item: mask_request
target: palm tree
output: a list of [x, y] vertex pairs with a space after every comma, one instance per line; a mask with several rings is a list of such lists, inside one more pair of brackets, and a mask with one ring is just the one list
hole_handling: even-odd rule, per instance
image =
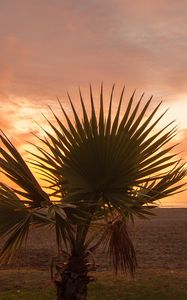
[[[184, 183], [179, 183], [186, 174], [185, 166], [176, 156], [173, 152], [174, 146], [169, 143], [176, 134], [176, 128], [171, 128], [172, 122], [156, 132], [155, 127], [165, 113], [155, 117], [161, 103], [147, 116], [152, 97], [140, 109], [140, 103], [144, 95], [134, 105], [134, 92], [127, 105], [125, 111], [121, 109], [124, 90], [123, 88], [117, 109], [113, 118], [112, 108], [114, 85], [111, 92], [108, 112], [104, 112], [103, 90], [101, 86], [99, 110], [97, 114], [94, 103], [92, 90], [90, 86], [90, 95], [91, 111], [89, 115], [80, 91], [80, 103], [82, 110], [81, 119], [69, 96], [74, 121], [72, 121], [59, 101], [64, 120], [62, 121], [51, 109], [56, 123], [47, 122], [51, 129], [50, 132], [45, 130], [45, 138], [36, 137], [39, 143], [29, 162], [40, 174], [47, 184], [47, 189], [44, 189], [34, 176], [26, 163], [7, 137], [1, 132], [0, 162], [1, 172], [7, 176], [17, 188], [1, 183], [0, 188], [0, 237], [8, 237], [0, 253], [0, 263], [9, 263], [17, 254], [26, 240], [30, 228], [37, 225], [54, 226], [59, 253], [63, 254], [63, 262], [56, 262], [56, 274], [54, 278], [57, 289], [57, 299], [66, 300], [74, 299], [81, 300], [86, 299], [88, 283], [92, 280], [88, 273], [93, 266], [90, 258], [99, 245], [104, 243], [116, 270], [127, 271], [134, 275], [137, 264], [135, 251], [127, 230], [127, 224], [129, 220], [133, 220], [134, 216], [145, 217], [152, 214], [151, 209], [157, 206], [155, 201], [182, 191]], [[91, 234], [93, 227], [96, 223], [99, 230], [98, 234]]]

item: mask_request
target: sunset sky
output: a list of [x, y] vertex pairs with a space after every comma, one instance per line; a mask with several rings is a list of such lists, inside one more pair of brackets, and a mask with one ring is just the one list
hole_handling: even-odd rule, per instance
[[[178, 150], [184, 158], [187, 158], [187, 24], [186, 20], [187, 12], [187, 1], [161, 0], [143, 0], [139, 1], [121, 0], [66, 0], [34, 0], [30, 1], [20, 0], [0, 0], [0, 106], [1, 110], [0, 127], [15, 143], [22, 151], [26, 145], [27, 140], [33, 141], [30, 132], [39, 130], [34, 120], [44, 122], [40, 112], [49, 115], [47, 104], [58, 110], [57, 95], [68, 108], [66, 90], [70, 92], [75, 103], [78, 97], [77, 86], [82, 88], [83, 94], [87, 95], [89, 83], [92, 83], [96, 97], [100, 85], [103, 80], [106, 96], [115, 81], [118, 92], [125, 83], [126, 89], [126, 99], [136, 88], [138, 97], [144, 91], [148, 97], [154, 95], [153, 105], [163, 100], [163, 109], [171, 107], [165, 118], [165, 122], [175, 119], [179, 127], [179, 133], [177, 139], [180, 143]], [[176, 206], [187, 206], [187, 192], [162, 201], [163, 205]]]

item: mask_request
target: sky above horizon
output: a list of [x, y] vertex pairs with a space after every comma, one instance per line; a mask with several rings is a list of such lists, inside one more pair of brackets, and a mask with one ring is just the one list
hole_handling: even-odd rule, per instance
[[[1, 110], [0, 127], [15, 143], [21, 150], [25, 147], [27, 140], [32, 141], [31, 130], [37, 133], [38, 129], [34, 121], [43, 122], [41, 112], [48, 115], [47, 105], [49, 104], [58, 111], [56, 96], [69, 108], [66, 93], [67, 89], [76, 104], [78, 93], [76, 89], [80, 86], [86, 96], [90, 81], [97, 96], [102, 81], [107, 95], [112, 85], [115, 81], [118, 92], [125, 83], [127, 99], [136, 87], [138, 96], [144, 91], [147, 98], [153, 93], [154, 97], [153, 104], [163, 99], [163, 109], [169, 107], [170, 109], [165, 118], [166, 122], [175, 119], [180, 131], [176, 140], [181, 143], [177, 150], [182, 152], [182, 157], [187, 158], [187, 36], [187, 1], [161, 0], [144, 0], [140, 1], [120, 0], [92, 0], [88, 1], [84, 0], [75, 1], [71, 0], [34, 0], [30, 1], [20, 0], [0, 0], [0, 104]], [[187, 192], [166, 200], [165, 205], [187, 206]]]

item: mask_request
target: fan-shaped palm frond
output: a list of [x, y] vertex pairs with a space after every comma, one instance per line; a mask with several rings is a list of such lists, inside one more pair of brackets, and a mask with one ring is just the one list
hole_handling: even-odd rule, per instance
[[[41, 146], [36, 148], [43, 154], [39, 155], [34, 154], [36, 161], [32, 162], [43, 174], [47, 181], [51, 183], [51, 187], [56, 188], [56, 196], [61, 197], [63, 192], [64, 201], [69, 201], [81, 206], [83, 202], [95, 206], [94, 212], [102, 206], [114, 208], [119, 211], [131, 212], [131, 208], [138, 207], [142, 209], [143, 205], [172, 194], [182, 187], [182, 185], [177, 185], [171, 189], [171, 187], [185, 176], [186, 172], [183, 164], [178, 163], [178, 166], [174, 168], [178, 160], [172, 151], [175, 146], [166, 146], [169, 141], [176, 135], [176, 127], [168, 129], [172, 122], [157, 132], [150, 135], [153, 130], [165, 113], [155, 119], [156, 112], [159, 108], [161, 103], [146, 117], [152, 98], [148, 100], [140, 111], [140, 106], [143, 96], [141, 97], [136, 106], [132, 109], [134, 98], [134, 93], [127, 106], [126, 110], [122, 112], [122, 116], [120, 119], [120, 112], [123, 96], [123, 90], [116, 113], [112, 121], [112, 112], [113, 90], [112, 90], [108, 114], [106, 115], [103, 108], [103, 89], [101, 89], [99, 112], [97, 117], [96, 111], [93, 100], [92, 90], [90, 88], [91, 110], [91, 116], [88, 115], [81, 93], [80, 93], [83, 121], [79, 115], [70, 98], [71, 105], [74, 118], [74, 123], [68, 116], [60, 103], [61, 109], [68, 125], [68, 129], [55, 113], [53, 114], [59, 126], [59, 129], [49, 121], [47, 121], [54, 132], [54, 136], [46, 131], [47, 139], [40, 139], [45, 145], [49, 151], [44, 150]], [[148, 186], [144, 188], [145, 183]]]

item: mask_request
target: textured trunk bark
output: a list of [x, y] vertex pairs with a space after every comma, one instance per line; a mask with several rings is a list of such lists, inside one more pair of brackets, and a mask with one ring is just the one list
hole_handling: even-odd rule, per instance
[[58, 270], [58, 280], [55, 280], [55, 282], [57, 290], [57, 300], [86, 300], [87, 298], [87, 286], [90, 281], [88, 274], [88, 272], [85, 259], [81, 257], [71, 256], [68, 263], [65, 267]]
[[87, 298], [87, 286], [88, 282], [86, 277], [80, 276], [78, 275], [76, 279], [74, 274], [69, 275], [67, 273], [64, 277], [62, 282], [58, 282], [56, 283], [57, 289], [57, 300], [86, 300]]

